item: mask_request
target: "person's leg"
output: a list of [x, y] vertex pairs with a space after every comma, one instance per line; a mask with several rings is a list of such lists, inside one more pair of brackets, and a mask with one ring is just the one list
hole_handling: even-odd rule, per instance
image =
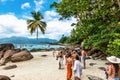
[[84, 69], [86, 69], [86, 63], [84, 59]]
[[61, 63], [59, 61], [59, 69], [61, 69]]
[[83, 57], [82, 60], [83, 65], [84, 69], [86, 68], [85, 57]]

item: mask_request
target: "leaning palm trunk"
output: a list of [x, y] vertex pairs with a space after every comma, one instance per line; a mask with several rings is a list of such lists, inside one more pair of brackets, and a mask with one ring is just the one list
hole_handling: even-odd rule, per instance
[[37, 39], [38, 41], [38, 26], [37, 28], [37, 34], [36, 32]]

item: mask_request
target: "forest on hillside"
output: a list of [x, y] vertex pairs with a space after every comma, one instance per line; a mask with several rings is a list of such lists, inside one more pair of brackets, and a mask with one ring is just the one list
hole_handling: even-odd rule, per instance
[[59, 20], [69, 19], [72, 17], [76, 18], [77, 19], [77, 23], [72, 23], [71, 26], [75, 26], [73, 30], [71, 31], [71, 35], [69, 36], [65, 36], [63, 35], [59, 42], [62, 43], [66, 43], [74, 45], [81, 45], [86, 48], [93, 48], [93, 47], [97, 48], [105, 53], [110, 54], [117, 56], [120, 56], [120, 0], [62, 0], [59, 3], [55, 2], [51, 4], [51, 8], [55, 8], [56, 10], [61, 16]]

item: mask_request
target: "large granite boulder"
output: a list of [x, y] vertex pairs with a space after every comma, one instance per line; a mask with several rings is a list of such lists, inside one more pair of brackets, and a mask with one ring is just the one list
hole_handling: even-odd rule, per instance
[[4, 59], [11, 57], [14, 53], [15, 55], [15, 50], [8, 50], [4, 53], [3, 58], [6, 58]]
[[14, 54], [14, 55], [11, 56], [11, 61], [14, 62], [24, 61], [32, 59], [33, 57], [30, 52], [31, 51], [25, 50], [23, 50], [19, 52]]
[[0, 80], [11, 80], [8, 76], [2, 75], [0, 75]]
[[0, 59], [3, 57], [4, 53], [3, 51], [0, 51]]
[[17, 68], [17, 65], [8, 65], [10, 66], [6, 66], [2, 69], [7, 70]]
[[0, 65], [4, 65], [6, 62], [10, 61], [11, 56], [15, 53], [15, 50], [6, 50], [8, 51], [4, 52], [3, 56], [0, 61]]
[[10, 49], [14, 49], [14, 45], [9, 43], [7, 44], [0, 44], [0, 51], [4, 51], [5, 53], [5, 51]]

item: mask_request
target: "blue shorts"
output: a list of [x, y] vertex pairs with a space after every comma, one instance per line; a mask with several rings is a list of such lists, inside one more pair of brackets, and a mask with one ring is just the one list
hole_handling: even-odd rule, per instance
[[82, 57], [82, 60], [85, 61], [86, 59], [86, 57]]

